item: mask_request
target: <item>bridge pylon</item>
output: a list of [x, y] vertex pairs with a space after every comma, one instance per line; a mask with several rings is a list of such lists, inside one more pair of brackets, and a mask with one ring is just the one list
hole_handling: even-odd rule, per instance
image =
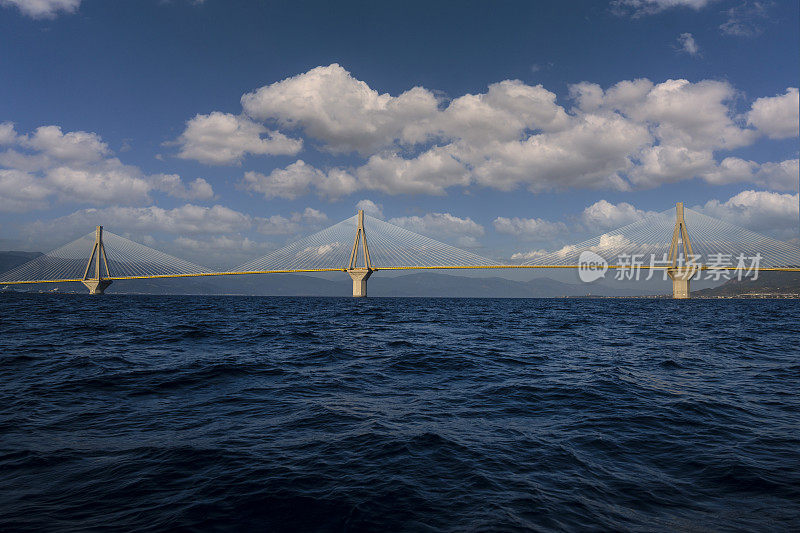
[[[367, 297], [367, 281], [373, 272], [364, 224], [364, 215], [363, 210], [358, 210], [358, 224], [350, 259], [348, 264], [347, 271], [353, 281], [353, 297]], [[363, 266], [358, 266], [360, 256], [363, 261]]]
[[699, 265], [693, 264], [694, 256], [685, 221], [683, 203], [679, 201], [676, 205], [676, 221], [669, 253], [669, 259], [670, 265], [667, 269], [667, 273], [673, 284], [673, 299], [690, 299], [690, 280], [699, 272]]
[[[89, 289], [90, 294], [103, 294], [105, 289], [113, 282], [109, 278], [110, 274], [105, 248], [103, 242], [103, 226], [96, 226], [95, 241], [81, 282]], [[103, 274], [103, 265], [105, 268], [105, 277]], [[90, 271], [92, 276], [90, 278]]]

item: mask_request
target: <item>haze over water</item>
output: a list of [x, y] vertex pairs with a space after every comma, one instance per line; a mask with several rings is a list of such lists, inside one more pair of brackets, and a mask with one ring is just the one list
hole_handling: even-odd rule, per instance
[[525, 300], [194, 297], [1, 294], [0, 299], [0, 530], [174, 529], [291, 530], [657, 530], [787, 530], [797, 526], [800, 511], [800, 363], [797, 345], [800, 310], [792, 300]]

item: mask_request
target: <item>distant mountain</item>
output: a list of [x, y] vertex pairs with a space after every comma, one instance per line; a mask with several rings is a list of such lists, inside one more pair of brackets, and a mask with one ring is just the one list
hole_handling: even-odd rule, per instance
[[730, 280], [715, 288], [699, 290], [692, 293], [692, 296], [701, 297], [763, 297], [792, 295], [800, 297], [800, 272], [787, 272], [761, 271], [755, 280], [747, 278], [740, 280]]
[[457, 297], [531, 298], [542, 297], [607, 296], [638, 296], [644, 294], [641, 290], [631, 289], [618, 289], [594, 283], [590, 284], [569, 284], [547, 278], [537, 278], [526, 282], [497, 277], [469, 277], [427, 272], [421, 272], [390, 278], [380, 277], [379, 273], [369, 280], [369, 294], [373, 296]]
[[0, 273], [10, 270], [42, 255], [42, 253], [38, 252], [12, 251], [0, 251]]

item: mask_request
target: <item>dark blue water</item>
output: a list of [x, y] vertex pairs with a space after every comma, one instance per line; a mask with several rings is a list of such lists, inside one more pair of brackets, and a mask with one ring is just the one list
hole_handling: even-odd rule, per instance
[[378, 299], [25, 295], [0, 294], [0, 530], [288, 530], [292, 531], [559, 530], [798, 530], [800, 521], [800, 301], [543, 300]]

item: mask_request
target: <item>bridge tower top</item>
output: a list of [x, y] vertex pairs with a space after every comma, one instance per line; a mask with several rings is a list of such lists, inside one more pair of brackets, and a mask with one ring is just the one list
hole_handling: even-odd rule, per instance
[[[357, 230], [348, 266], [348, 270], [359, 269], [363, 269], [372, 270], [372, 265], [370, 260], [369, 249], [364, 224], [364, 214], [363, 210], [358, 210], [357, 225]], [[359, 268], [359, 254], [363, 259], [363, 266]]]
[[[358, 210], [357, 225], [357, 229], [355, 238], [348, 265], [347, 270], [353, 281], [353, 297], [367, 297], [367, 281], [373, 271], [364, 223], [364, 214], [363, 210]], [[358, 266], [359, 262], [359, 253], [363, 259], [363, 266]]]
[[670, 248], [669, 253], [669, 259], [670, 263], [673, 268], [678, 266], [679, 255], [683, 255], [684, 261], [688, 261], [693, 254], [691, 242], [688, 233], [684, 217], [684, 209], [682, 201], [676, 204], [676, 221]]
[[[104, 290], [111, 284], [112, 280], [108, 279], [111, 275], [108, 264], [105, 247], [103, 243], [103, 226], [96, 226], [95, 239], [91, 253], [81, 282], [88, 288], [91, 294], [103, 294]], [[102, 268], [105, 267], [105, 275], [104, 277]], [[93, 274], [90, 278], [90, 273], [93, 269]], [[94, 269], [91, 268], [94, 264]]]

